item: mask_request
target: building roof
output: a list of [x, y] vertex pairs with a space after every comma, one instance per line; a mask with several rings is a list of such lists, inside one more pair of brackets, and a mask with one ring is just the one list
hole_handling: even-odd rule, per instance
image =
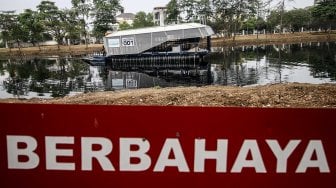
[[162, 9], [166, 10], [168, 8], [166, 7], [154, 7], [154, 10], [162, 10]]
[[121, 18], [127, 20], [134, 20], [135, 16], [135, 14], [131, 13], [123, 13], [115, 17], [117, 18]]
[[162, 32], [172, 31], [179, 30], [193, 29], [204, 28], [207, 30], [207, 33], [203, 33], [203, 35], [208, 36], [212, 35], [213, 33], [212, 29], [208, 26], [197, 23], [183, 23], [185, 24], [168, 25], [164, 26], [146, 27], [148, 28], [133, 29], [120, 31], [114, 32], [106, 36], [107, 38], [112, 37], [118, 36], [133, 35], [149, 33]]

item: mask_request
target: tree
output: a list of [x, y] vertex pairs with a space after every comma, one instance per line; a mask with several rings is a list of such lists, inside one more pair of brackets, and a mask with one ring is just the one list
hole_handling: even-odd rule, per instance
[[243, 22], [248, 19], [255, 16], [257, 9], [258, 4], [257, 3], [261, 1], [259, 0], [213, 0], [213, 4], [214, 18], [215, 18], [217, 23], [221, 25], [223, 25], [223, 30], [224, 30], [229, 33], [233, 32], [234, 41], [235, 39], [235, 33], [239, 30], [240, 30]]
[[119, 24], [119, 30], [125, 30], [130, 29], [133, 27], [130, 25], [125, 21]]
[[64, 28], [64, 22], [66, 17], [63, 11], [60, 11], [54, 2], [48, 1], [42, 1], [37, 7], [39, 12], [39, 16], [44, 26], [44, 30], [53, 36], [55, 40], [56, 40], [58, 44], [58, 49], [60, 44], [61, 44], [66, 33], [65, 29]]
[[199, 0], [198, 4], [197, 2], [195, 8], [196, 8], [196, 12], [199, 17], [199, 19], [205, 22], [206, 24], [207, 20], [209, 20], [212, 15], [212, 10], [211, 5], [209, 0]]
[[113, 26], [116, 22], [116, 16], [117, 12], [122, 11], [123, 7], [120, 5], [120, 1], [118, 0], [93, 0], [93, 3], [94, 7], [92, 12], [92, 16], [94, 16], [94, 20], [93, 25], [94, 23], [93, 34], [98, 38], [102, 38], [105, 34], [107, 31], [111, 31], [113, 30]]
[[232, 24], [234, 17], [234, 13], [235, 13], [229, 0], [214, 0], [213, 3], [214, 10], [214, 14], [215, 24], [218, 31], [221, 30], [226, 33], [231, 32], [232, 32], [231, 27], [232, 29]]
[[256, 23], [256, 25], [257, 23], [256, 28], [258, 31], [262, 30], [266, 30], [267, 28], [267, 23], [263, 18], [259, 17], [258, 18]]
[[285, 11], [285, 4], [288, 2], [292, 2], [295, 0], [282, 0], [278, 3], [277, 8], [279, 10], [280, 14], [280, 35], [283, 31], [283, 19]]
[[320, 1], [317, 6], [314, 7], [312, 11], [312, 15], [314, 18], [314, 19], [319, 21], [322, 26], [323, 24], [325, 29], [329, 28], [331, 31], [332, 26], [335, 25], [336, 19], [336, 1], [334, 0], [322, 0], [324, 1]]
[[14, 14], [14, 12], [12, 11], [9, 11], [5, 12], [1, 17], [2, 25], [1, 27], [3, 31], [2, 30], [2, 35], [3, 35], [6, 42], [6, 43], [11, 42], [16, 42], [19, 48], [19, 52], [20, 50], [21, 45], [21, 41], [27, 42], [28, 40], [28, 33], [29, 31], [23, 28], [21, 23], [18, 20], [18, 15]]
[[136, 13], [133, 23], [133, 28], [141, 28], [154, 26], [153, 17], [154, 16], [150, 13], [146, 14], [145, 12], [141, 11], [137, 13]]
[[244, 20], [248, 19], [251, 15], [255, 15], [257, 8], [257, 4], [258, 0], [215, 0], [213, 1], [214, 7], [214, 15], [216, 15], [216, 19], [224, 24], [224, 29], [229, 32], [233, 32], [234, 41], [235, 39], [235, 34], [241, 27]]
[[16, 15], [15, 20], [15, 21], [10, 27], [10, 33], [11, 39], [17, 43], [20, 52], [21, 48], [21, 41], [26, 42], [28, 42], [29, 39], [28, 36], [29, 31], [28, 30], [24, 30], [22, 25], [18, 22], [18, 18]]
[[288, 11], [284, 14], [283, 21], [284, 26], [288, 27], [289, 28], [294, 32], [295, 31], [301, 31], [299, 30], [303, 27], [308, 27], [310, 22], [311, 18], [309, 10], [305, 9], [296, 9]]
[[26, 9], [24, 12], [19, 15], [18, 20], [21, 25], [22, 25], [22, 29], [25, 34], [27, 38], [27, 42], [31, 42], [34, 46], [39, 43], [38, 42], [42, 41], [42, 37], [43, 27], [41, 20], [40, 20], [37, 12], [29, 9]]
[[13, 26], [16, 22], [17, 15], [15, 15], [15, 11], [2, 11], [0, 14], [0, 28], [2, 36], [2, 38], [4, 42], [6, 47], [8, 47], [8, 43], [11, 39], [12, 41], [12, 35], [11, 31]]
[[200, 21], [206, 22], [212, 16], [212, 12], [211, 1], [209, 0], [181, 0], [179, 4], [177, 3], [176, 2], [177, 6], [181, 7], [180, 9], [176, 9], [180, 11], [175, 11], [175, 15], [177, 13], [185, 15], [184, 20], [188, 22], [191, 21], [202, 20]]
[[232, 6], [235, 10], [235, 15], [234, 13], [235, 18], [234, 27], [234, 36], [235, 38], [235, 33], [240, 29], [242, 22], [252, 16], [254, 16], [257, 11], [258, 2], [260, 1], [256, 0], [236, 0], [235, 2], [234, 0]]
[[185, 16], [184, 20], [188, 22], [189, 21], [193, 21], [196, 17], [197, 13], [196, 12], [196, 2], [197, 4], [196, 0], [181, 0], [179, 5], [181, 8], [181, 14], [182, 12]]
[[242, 25], [242, 29], [245, 30], [245, 28], [248, 32], [249, 31], [253, 30], [257, 28], [257, 18], [255, 17], [251, 17], [249, 18], [245, 21], [244, 21]]
[[[0, 32], [0, 48], [4, 48], [5, 46], [3, 42], [4, 42], [3, 39], [2, 32]], [[1, 66], [1, 65], [0, 64], [0, 66]], [[1, 69], [0, 68], [0, 70], [1, 70]]]
[[180, 9], [178, 3], [178, 1], [176, 0], [170, 0], [168, 4], [166, 5], [167, 9], [167, 22], [170, 23], [178, 22], [179, 20], [180, 13]]
[[81, 29], [80, 27], [81, 34], [83, 34], [85, 38], [85, 42], [87, 48], [88, 46], [88, 33], [87, 28], [88, 26], [87, 21], [89, 18], [90, 10], [91, 12], [92, 8], [91, 0], [73, 0], [71, 1], [75, 11], [79, 18], [81, 23]]
[[258, 31], [257, 34], [257, 39], [259, 36], [259, 31], [263, 29], [267, 30], [267, 24], [264, 18], [264, 17], [269, 11], [268, 6], [269, 8], [272, 1], [273, 0], [257, 0], [255, 1], [256, 5], [256, 11], [257, 15], [256, 30]]
[[278, 10], [275, 10], [271, 11], [267, 18], [267, 24], [269, 29], [272, 30], [276, 28], [280, 23], [280, 12]]
[[77, 17], [77, 11], [73, 9], [67, 9], [63, 11], [65, 16], [65, 18], [63, 22], [64, 29], [66, 33], [65, 36], [66, 39], [70, 40], [70, 44], [78, 43], [76, 41], [78, 40], [79, 42], [80, 38], [80, 35], [82, 27], [81, 20], [78, 20]]

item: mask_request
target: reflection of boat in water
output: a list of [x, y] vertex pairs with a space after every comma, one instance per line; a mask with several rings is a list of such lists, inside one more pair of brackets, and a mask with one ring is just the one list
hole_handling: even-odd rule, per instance
[[113, 71], [111, 70], [107, 72], [106, 83], [106, 90], [117, 89], [115, 90], [122, 89], [133, 89], [142, 88], [163, 87], [190, 86], [189, 85], [199, 86], [203, 86], [208, 84], [210, 79], [209, 74], [212, 74], [206, 70], [197, 70], [173, 70], [151, 71], [137, 72], [133, 72]]
[[207, 66], [207, 62], [201, 61], [200, 62], [200, 57], [197, 55], [191, 56], [181, 55], [179, 56], [168, 56], [170, 57], [159, 56], [151, 57], [153, 56], [147, 57], [145, 56], [141, 58], [141, 61], [136, 58], [129, 58], [126, 60], [119, 60], [121, 61], [116, 60], [112, 62], [107, 62], [106, 65], [114, 70], [133, 71], [152, 70], [179, 69], [194, 69]]
[[90, 57], [82, 58], [83, 61], [91, 65], [92, 66], [105, 66], [106, 62], [106, 60], [105, 56], [94, 56]]

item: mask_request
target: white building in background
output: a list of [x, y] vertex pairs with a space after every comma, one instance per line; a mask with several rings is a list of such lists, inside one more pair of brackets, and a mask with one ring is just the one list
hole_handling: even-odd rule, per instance
[[123, 13], [119, 14], [117, 17], [116, 15], [116, 20], [118, 24], [122, 24], [121, 23], [125, 22], [130, 25], [132, 25], [134, 21], [135, 17], [135, 14], [131, 13]]
[[153, 11], [153, 20], [155, 25], [163, 26], [165, 25], [165, 21], [167, 14], [167, 8], [165, 7], [155, 7]]

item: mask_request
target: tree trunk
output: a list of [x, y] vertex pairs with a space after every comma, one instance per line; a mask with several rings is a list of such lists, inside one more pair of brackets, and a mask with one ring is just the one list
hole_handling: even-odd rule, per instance
[[85, 44], [87, 50], [88, 48], [88, 44], [87, 39], [88, 41], [87, 37], [87, 33], [84, 25], [84, 33], [85, 31], [84, 35], [85, 39]]
[[239, 21], [236, 21], [234, 27], [233, 38], [233, 42], [235, 42], [236, 35], [237, 27], [237, 22]]
[[69, 49], [69, 52], [71, 52], [71, 43], [69, 38], [67, 41]]
[[39, 43], [40, 42], [32, 42], [34, 47], [38, 46], [39, 50], [40, 52], [41, 50]]
[[283, 18], [284, 10], [285, 0], [282, 1], [282, 5], [280, 6], [282, 6], [281, 10], [280, 21], [280, 34], [284, 33], [283, 32]]
[[9, 50], [9, 52], [11, 52], [11, 48], [9, 44], [8, 45], [8, 41], [6, 41], [5, 44], [6, 44], [6, 48], [10, 49]]
[[283, 13], [282, 11], [280, 18], [280, 32], [278, 33], [282, 34], [282, 29], [283, 31], [282, 27], [283, 17]]
[[330, 41], [331, 37], [331, 24], [329, 24], [328, 37], [328, 41]]
[[17, 39], [18, 48], [20, 53], [21, 53], [20, 41], [18, 40]]
[[88, 49], [88, 45], [87, 38], [86, 25], [85, 16], [83, 13], [83, 23], [84, 33], [85, 41], [86, 49]]

